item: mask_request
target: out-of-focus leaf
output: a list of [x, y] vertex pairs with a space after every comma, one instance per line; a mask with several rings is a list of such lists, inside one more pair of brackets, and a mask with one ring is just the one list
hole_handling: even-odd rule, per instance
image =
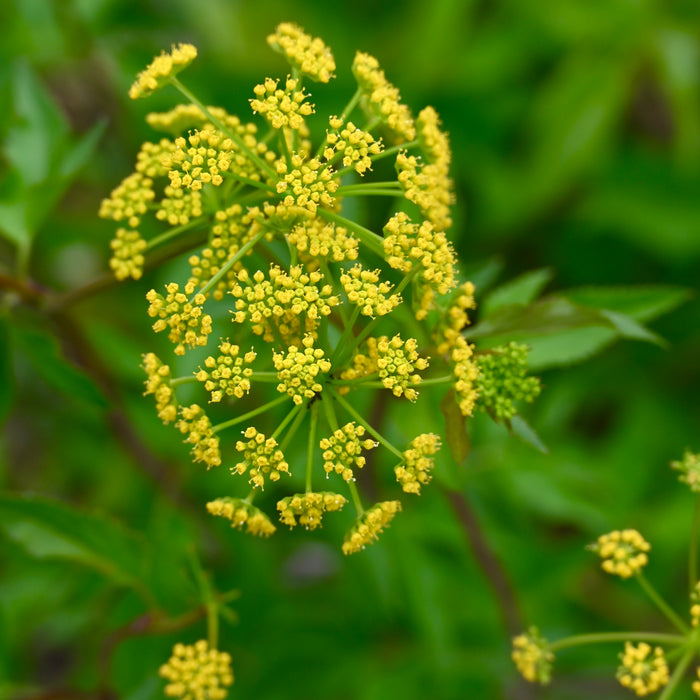
[[148, 558], [146, 545], [133, 534], [114, 521], [102, 516], [85, 514], [63, 503], [34, 495], [5, 494], [0, 494], [0, 528], [9, 538], [22, 546], [31, 556], [41, 559], [61, 559], [70, 560], [100, 572], [115, 583], [142, 590]]
[[61, 178], [70, 181], [87, 162], [93, 154], [100, 139], [105, 130], [107, 124], [106, 120], [99, 121], [71, 147], [62, 159], [59, 165], [58, 174]]
[[519, 414], [511, 418], [510, 425], [512, 432], [524, 442], [538, 451], [548, 455], [548, 449], [539, 436], [535, 431]]
[[466, 428], [466, 422], [457, 403], [454, 390], [450, 389], [441, 401], [440, 407], [445, 419], [445, 438], [454, 461], [458, 464], [462, 464], [468, 455], [470, 450], [470, 443]]
[[10, 340], [11, 336], [5, 319], [0, 317], [0, 376], [4, 377], [0, 385], [0, 424], [2, 423], [12, 403], [15, 389], [14, 373], [12, 370], [12, 362]]
[[604, 349], [618, 337], [616, 332], [606, 328], [589, 327], [574, 329], [549, 335], [535, 336], [522, 339], [530, 348], [528, 363], [530, 370], [537, 371], [551, 367], [559, 367], [574, 364], [588, 359]]
[[528, 272], [500, 286], [491, 292], [480, 304], [481, 315], [485, 318], [500, 308], [511, 305], [520, 304], [527, 304], [537, 298], [544, 287], [553, 278], [553, 271], [547, 268], [543, 268]]
[[605, 309], [601, 309], [601, 314], [610, 320], [621, 337], [654, 343], [660, 345], [665, 345], [666, 343], [659, 335], [649, 330], [632, 318], [623, 314]]
[[74, 365], [64, 358], [59, 347], [58, 343], [54, 337], [29, 326], [23, 325], [22, 327], [14, 326], [12, 335], [14, 342], [21, 354], [31, 362], [38, 375], [57, 391], [68, 396], [76, 397], [94, 405], [105, 406], [106, 402], [92, 380]]

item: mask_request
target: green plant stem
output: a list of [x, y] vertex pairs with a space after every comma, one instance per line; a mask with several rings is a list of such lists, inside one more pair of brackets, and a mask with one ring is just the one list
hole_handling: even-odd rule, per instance
[[689, 547], [689, 563], [688, 567], [689, 581], [689, 590], [692, 595], [698, 582], [697, 554], [698, 546], [698, 535], [700, 527], [700, 493], [695, 496], [694, 512]]
[[309, 431], [307, 449], [307, 459], [305, 477], [305, 492], [308, 493], [312, 491], [312, 482], [313, 460], [315, 445], [315, 441], [318, 418], [318, 406], [319, 402], [315, 401], [311, 408], [311, 414]]
[[610, 642], [643, 641], [662, 644], [679, 645], [683, 644], [688, 640], [685, 636], [669, 634], [649, 632], [632, 632], [622, 631], [620, 632], [610, 632], [583, 634], [571, 636], [554, 642], [549, 645], [549, 649], [553, 652], [559, 651], [563, 649], [581, 645]]
[[361, 190], [352, 189], [347, 191], [340, 188], [336, 193], [338, 196], [347, 197], [372, 196], [376, 196], [399, 197], [403, 196], [403, 191], [391, 189], [369, 188]]
[[685, 673], [696, 651], [693, 647], [686, 652], [678, 663], [668, 683], [664, 688], [662, 693], [658, 696], [658, 700], [669, 700], [674, 692]]
[[239, 174], [227, 171], [222, 173], [222, 176], [229, 181], [233, 181], [248, 185], [258, 189], [264, 190], [277, 196], [275, 187], [266, 183], [239, 175]]
[[216, 433], [227, 428], [234, 426], [249, 419], [266, 412], [278, 405], [289, 400], [290, 396], [283, 395], [247, 413], [212, 427], [212, 431]]
[[361, 310], [360, 306], [356, 306], [348, 322], [345, 327], [343, 332], [334, 349], [330, 359], [331, 365], [335, 365], [335, 364], [339, 357], [345, 354], [344, 349], [352, 334], [352, 330], [359, 316]]
[[293, 409], [273, 435], [275, 438], [281, 431], [282, 426], [290, 420], [293, 415], [294, 421], [279, 446], [280, 450], [284, 451], [296, 433], [298, 429], [303, 422], [306, 416], [306, 403], [296, 406], [296, 411]]
[[252, 248], [264, 237], [266, 231], [261, 231], [260, 233], [241, 247], [235, 255], [224, 264], [221, 268], [209, 281], [205, 286], [195, 292], [190, 299], [191, 303], [197, 294], [206, 294], [218, 284], [219, 280]]
[[684, 622], [678, 615], [666, 602], [647, 579], [641, 571], [636, 574], [636, 578], [647, 595], [657, 607], [678, 630], [683, 634], [687, 635], [690, 630]]
[[451, 374], [447, 376], [439, 377], [424, 379], [421, 380], [420, 386], [438, 385], [445, 384], [449, 384], [454, 383], [455, 379]]
[[[349, 101], [341, 113], [340, 117], [344, 123], [357, 104], [362, 94], [362, 90], [358, 88]], [[318, 148], [315, 155], [316, 158], [320, 158], [327, 144], [327, 136], [321, 143]]]
[[192, 569], [202, 597], [202, 602], [206, 608], [207, 624], [207, 637], [210, 649], [218, 649], [218, 610], [219, 604], [214, 594], [209, 580], [201, 565], [198, 557], [193, 547], [189, 551]]
[[265, 383], [270, 383], [279, 382], [279, 377], [276, 371], [262, 371], [258, 372], [254, 372], [250, 377], [251, 381], [257, 381]]
[[170, 380], [170, 384], [171, 388], [173, 388], [181, 385], [190, 383], [194, 383], [198, 381], [196, 376], [185, 376], [176, 378]]
[[149, 250], [169, 240], [186, 231], [194, 228], [207, 221], [208, 217], [204, 216], [192, 220], [187, 223], [170, 229], [154, 237], [148, 241], [146, 249]]
[[362, 243], [382, 258], [384, 256], [383, 239], [376, 233], [362, 226], [351, 220], [341, 216], [327, 209], [317, 208], [317, 214], [323, 218], [346, 228], [355, 233]]
[[352, 501], [357, 513], [358, 518], [362, 516], [365, 511], [356, 485], [354, 481], [346, 482], [351, 495]]
[[352, 379], [333, 379], [329, 380], [330, 384], [338, 386], [347, 386], [362, 385], [364, 386], [367, 382], [371, 382], [378, 378], [378, 372], [372, 372], [374, 373], [360, 377]]
[[357, 422], [363, 426], [372, 437], [403, 461], [404, 457], [403, 453], [396, 448], [385, 438], [370, 426], [354, 408], [341, 396], [332, 388], [328, 386], [328, 391], [332, 393], [333, 397]]
[[228, 136], [250, 160], [256, 164], [259, 169], [276, 181], [277, 175], [271, 167], [255, 153], [247, 147], [243, 140], [238, 134], [231, 130], [210, 112], [204, 104], [179, 81], [177, 77], [170, 77], [170, 83], [177, 89], [189, 100], [199, 108], [202, 112], [220, 131]]

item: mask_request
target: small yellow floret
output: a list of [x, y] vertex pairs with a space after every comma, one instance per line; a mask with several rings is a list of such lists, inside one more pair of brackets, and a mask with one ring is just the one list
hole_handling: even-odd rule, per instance
[[601, 566], [605, 572], [624, 578], [628, 578], [640, 572], [643, 567], [649, 562], [647, 552], [651, 550], [651, 546], [636, 529], [627, 529], [622, 531], [617, 530], [600, 536], [595, 544], [589, 547], [603, 559]]
[[369, 450], [374, 448], [379, 444], [369, 439], [364, 439], [365, 429], [361, 424], [356, 426], [354, 422], [350, 422], [334, 431], [331, 436], [320, 441], [320, 446], [323, 451], [324, 467], [327, 476], [334, 472], [338, 474], [347, 482], [354, 480], [353, 468], [362, 468], [366, 462], [365, 457], [361, 454], [362, 450]]
[[432, 478], [430, 472], [434, 465], [433, 457], [440, 448], [440, 439], [435, 433], [420, 434], [410, 442], [407, 450], [403, 452], [404, 457], [403, 462], [394, 468], [397, 481], [401, 484], [403, 491], [409, 493], [420, 494], [421, 485], [427, 484]]
[[192, 645], [184, 645], [179, 643], [174, 646], [171, 658], [159, 670], [159, 675], [168, 681], [164, 691], [167, 697], [183, 700], [225, 700], [228, 693], [227, 688], [233, 684], [234, 678], [231, 666], [231, 656], [227, 653], [209, 648], [207, 640], [201, 640]]
[[319, 380], [332, 369], [330, 361], [324, 357], [324, 351], [320, 348], [314, 348], [314, 337], [307, 333], [302, 342], [303, 346], [302, 350], [293, 345], [288, 348], [286, 355], [279, 353], [273, 353], [273, 361], [280, 382], [277, 387], [278, 392], [285, 393], [291, 396], [295, 404], [300, 405], [322, 391], [323, 387]]
[[313, 530], [322, 525], [321, 520], [324, 512], [331, 512], [340, 510], [348, 500], [334, 492], [308, 492], [301, 494], [296, 494], [280, 500], [277, 504], [277, 508], [280, 513], [280, 521], [291, 528], [297, 525], [297, 521], [308, 530]]
[[554, 655], [550, 650], [547, 640], [539, 634], [537, 628], [531, 627], [526, 634], [522, 634], [515, 637], [512, 642], [512, 652], [511, 657], [521, 675], [529, 682], [534, 683], [547, 684], [551, 679], [551, 671]]
[[266, 476], [272, 481], [278, 481], [282, 473], [289, 474], [289, 466], [285, 459], [283, 454], [274, 438], [268, 438], [252, 426], [242, 433], [245, 439], [236, 442], [236, 449], [243, 454], [243, 460], [230, 469], [232, 473], [244, 474], [249, 470], [250, 481], [254, 488], [263, 488]]
[[293, 23], [285, 22], [278, 25], [274, 34], [269, 35], [267, 39], [269, 45], [274, 49], [284, 54], [291, 65], [299, 69], [301, 73], [316, 81], [327, 83], [333, 76], [333, 72], [336, 68], [334, 59], [330, 50], [320, 38], [315, 38], [305, 33], [301, 27]]
[[342, 548], [343, 553], [347, 555], [359, 552], [367, 545], [371, 544], [377, 540], [380, 533], [389, 526], [395, 516], [402, 508], [399, 500], [381, 502], [371, 507], [360, 516], [350, 530], [345, 536]]
[[269, 537], [275, 532], [276, 528], [265, 514], [256, 507], [242, 499], [224, 497], [207, 503], [207, 510], [212, 515], [227, 518], [231, 523], [231, 527], [242, 531], [245, 525], [246, 533], [254, 536]]
[[170, 53], [163, 52], [158, 56], [142, 71], [138, 74], [136, 79], [129, 91], [129, 97], [135, 99], [148, 96], [169, 82], [171, 78], [189, 65], [197, 57], [197, 50], [193, 45], [181, 43], [173, 47]]
[[636, 646], [630, 642], [626, 642], [624, 652], [620, 653], [621, 664], [618, 668], [616, 676], [621, 685], [631, 690], [639, 697], [655, 692], [667, 684], [669, 680], [669, 668], [662, 648], [658, 647], [652, 648], [649, 644], [642, 642]]

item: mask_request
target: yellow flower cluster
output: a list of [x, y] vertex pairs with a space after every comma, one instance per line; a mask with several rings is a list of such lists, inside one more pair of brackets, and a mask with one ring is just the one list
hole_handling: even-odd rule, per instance
[[400, 501], [395, 500], [377, 503], [364, 512], [357, 520], [345, 537], [342, 547], [343, 553], [347, 555], [359, 552], [367, 545], [373, 543], [384, 529], [388, 527], [395, 516], [401, 509]]
[[273, 353], [273, 361], [280, 382], [276, 389], [281, 393], [287, 393], [297, 405], [301, 405], [305, 400], [309, 400], [322, 391], [322, 385], [319, 381], [319, 376], [330, 371], [331, 367], [330, 361], [324, 358], [324, 351], [320, 348], [314, 348], [314, 338], [308, 333], [302, 340], [303, 350], [293, 345], [289, 347], [286, 355], [279, 353]]
[[167, 697], [183, 700], [224, 700], [228, 693], [227, 689], [234, 681], [230, 654], [209, 648], [207, 640], [201, 640], [192, 645], [184, 645], [179, 643], [174, 646], [171, 658], [159, 670], [159, 675], [168, 681], [164, 691]]
[[332, 307], [339, 303], [338, 297], [332, 294], [333, 286], [324, 283], [323, 275], [319, 271], [307, 272], [301, 265], [291, 266], [288, 272], [273, 264], [270, 268], [269, 279], [260, 271], [256, 271], [251, 277], [246, 269], [242, 269], [237, 276], [237, 283], [232, 286], [231, 293], [236, 299], [232, 319], [237, 323], [250, 323], [252, 332], [263, 337], [266, 342], [275, 342], [277, 333], [288, 344], [300, 344], [302, 335], [307, 332], [313, 335], [321, 319], [331, 313]]
[[631, 529], [620, 531], [616, 530], [600, 536], [595, 544], [590, 547], [594, 551], [603, 559], [601, 566], [608, 573], [624, 578], [628, 578], [638, 573], [648, 562], [647, 552], [651, 550], [651, 545], [645, 540], [637, 530]]
[[347, 296], [349, 302], [359, 307], [361, 314], [372, 318], [388, 314], [401, 303], [401, 296], [397, 294], [388, 297], [393, 286], [387, 282], [379, 282], [381, 270], [364, 270], [360, 264], [356, 265], [340, 275], [340, 282]]
[[345, 167], [353, 167], [356, 172], [362, 176], [371, 168], [372, 162], [370, 156], [380, 154], [383, 149], [380, 139], [376, 141], [370, 132], [361, 130], [353, 122], [349, 122], [342, 130], [343, 122], [339, 117], [333, 116], [328, 120], [333, 131], [327, 133], [327, 146], [324, 151], [324, 158], [331, 163], [337, 158], [342, 158], [342, 162]]
[[388, 81], [376, 58], [366, 53], [358, 52], [354, 59], [352, 69], [364, 97], [363, 106], [370, 116], [380, 120], [387, 125], [399, 141], [411, 141], [415, 138], [416, 130], [410, 109], [400, 101], [400, 92], [393, 84]]
[[479, 370], [474, 358], [473, 346], [469, 345], [462, 335], [454, 337], [454, 345], [451, 351], [450, 356], [452, 363], [452, 371], [455, 378], [454, 389], [456, 398], [462, 415], [471, 417], [478, 397], [478, 392], [476, 388], [476, 381], [479, 375]]
[[245, 440], [236, 441], [236, 450], [243, 453], [244, 461], [239, 462], [231, 469], [232, 473], [244, 474], [249, 470], [250, 482], [257, 488], [263, 489], [266, 475], [271, 481], [278, 481], [282, 472], [289, 475], [289, 467], [282, 452], [278, 447], [277, 441], [273, 438], [268, 438], [253, 427], [249, 427], [243, 434]]
[[303, 89], [297, 91], [298, 80], [288, 77], [286, 81], [284, 90], [278, 88], [279, 81], [268, 77], [264, 83], [255, 86], [254, 91], [256, 98], [250, 100], [251, 107], [254, 113], [260, 113], [274, 129], [290, 128], [296, 130], [302, 128], [305, 117], [315, 113], [314, 105], [305, 101], [308, 96]]
[[406, 198], [417, 205], [423, 214], [433, 225], [438, 231], [443, 231], [451, 226], [450, 207], [454, 200], [449, 177], [434, 164], [422, 164], [416, 156], [409, 156], [404, 152], [400, 152], [396, 160], [396, 167], [398, 174], [398, 180], [404, 190]]
[[695, 680], [692, 684], [692, 689], [695, 694], [700, 697], [700, 667], [698, 667], [696, 671], [699, 680]]
[[112, 250], [112, 256], [108, 262], [117, 280], [123, 280], [130, 277], [136, 280], [141, 279], [145, 259], [144, 254], [148, 244], [140, 235], [138, 231], [121, 228], [116, 230], [115, 238], [109, 243]]
[[245, 525], [246, 533], [254, 536], [269, 537], [276, 531], [276, 527], [263, 512], [251, 504], [242, 499], [225, 497], [207, 503], [207, 510], [211, 515], [227, 518], [231, 523], [231, 527], [242, 531]]
[[649, 644], [642, 642], [636, 646], [626, 641], [624, 652], [620, 654], [621, 664], [616, 675], [621, 685], [631, 690], [638, 696], [644, 696], [657, 691], [669, 682], [669, 668], [662, 648], [658, 647], [652, 648]]
[[202, 306], [206, 300], [203, 294], [195, 294], [191, 302], [187, 295], [194, 293], [194, 289], [191, 285], [185, 286], [185, 293], [179, 291], [179, 284], [170, 282], [166, 287], [167, 293], [165, 297], [151, 289], [146, 296], [149, 303], [148, 316], [159, 319], [153, 324], [153, 330], [158, 333], [169, 328], [169, 340], [176, 345], [174, 352], [178, 355], [184, 355], [186, 346], [192, 348], [196, 346], [204, 346], [211, 332], [212, 320], [208, 314], [204, 314]]
[[332, 471], [338, 474], [347, 482], [354, 480], [353, 468], [363, 468], [366, 462], [365, 457], [361, 454], [362, 450], [370, 450], [377, 446], [377, 443], [370, 439], [363, 439], [366, 429], [360, 425], [356, 426], [354, 422], [349, 422], [341, 428], [336, 429], [329, 438], [323, 438], [320, 442], [320, 447], [323, 451], [324, 467], [327, 477]]
[[691, 621], [693, 627], [697, 627], [700, 623], [700, 580], [695, 586], [691, 595], [691, 605], [690, 609]]
[[111, 192], [109, 197], [102, 200], [98, 214], [102, 218], [118, 221], [126, 220], [130, 227], [135, 228], [139, 225], [142, 216], [148, 211], [149, 203], [153, 201], [155, 197], [152, 178], [138, 171], [128, 176]]
[[408, 448], [403, 454], [404, 458], [402, 463], [396, 466], [394, 470], [397, 480], [401, 484], [403, 491], [407, 493], [420, 494], [421, 485], [428, 484], [432, 477], [430, 473], [434, 465], [433, 457], [440, 448], [440, 439], [435, 433], [426, 433], [417, 436], [409, 444]]
[[545, 638], [541, 636], [536, 627], [531, 627], [526, 634], [517, 635], [513, 640], [511, 657], [520, 673], [528, 682], [546, 684], [550, 682], [552, 665], [554, 657]]
[[228, 339], [219, 344], [220, 355], [218, 357], [208, 356], [204, 362], [206, 369], [200, 369], [195, 375], [197, 380], [204, 383], [204, 388], [211, 393], [211, 402], [219, 402], [226, 396], [240, 398], [250, 391], [250, 377], [253, 373], [252, 368], [248, 367], [256, 358], [256, 353], [252, 350], [241, 356], [239, 346], [231, 344]]
[[195, 462], [204, 462], [208, 468], [221, 465], [221, 458], [219, 448], [219, 438], [215, 435], [210, 420], [203, 409], [198, 404], [193, 404], [188, 407], [180, 407], [180, 418], [175, 425], [180, 432], [187, 435], [185, 442], [192, 446], [191, 453]]
[[345, 260], [356, 260], [358, 255], [358, 240], [348, 234], [346, 228], [330, 223], [325, 223], [315, 218], [304, 220], [295, 226], [287, 236], [288, 242], [296, 248], [299, 253], [310, 258], [321, 258], [336, 262], [341, 262]]
[[462, 329], [471, 322], [466, 311], [477, 307], [474, 297], [475, 286], [470, 282], [464, 282], [456, 291], [452, 298], [434, 335], [438, 353], [443, 354], [447, 353], [458, 344]]
[[192, 219], [202, 215], [202, 203], [201, 194], [197, 189], [187, 190], [177, 189], [167, 185], [164, 191], [165, 195], [159, 203], [159, 207], [155, 215], [158, 220], [165, 221], [172, 226], [185, 225]]
[[197, 50], [193, 45], [180, 43], [177, 47], [173, 46], [170, 53], [163, 52], [157, 57], [142, 71], [138, 74], [136, 79], [129, 91], [129, 98], [134, 99], [148, 96], [166, 84], [173, 77], [191, 63], [197, 57]]
[[686, 449], [682, 460], [675, 461], [671, 462], [671, 468], [680, 471], [679, 480], [689, 486], [692, 491], [700, 493], [700, 454], [694, 454]]
[[171, 185], [174, 189], [188, 188], [197, 191], [201, 190], [203, 185], [209, 183], [215, 186], [220, 186], [223, 182], [222, 174], [228, 171], [232, 163], [234, 145], [231, 139], [212, 129], [205, 129], [191, 133], [187, 139], [179, 136], [175, 141], [175, 149], [170, 156], [163, 159], [163, 165], [170, 168], [168, 174]]
[[390, 390], [397, 397], [404, 396], [411, 401], [416, 401], [418, 393], [414, 387], [420, 385], [421, 377], [418, 372], [426, 369], [429, 365], [428, 359], [419, 357], [417, 350], [418, 344], [412, 337], [404, 341], [398, 334], [390, 339], [386, 336], [367, 339], [367, 354], [377, 368], [377, 372], [384, 387]]
[[296, 24], [286, 22], [278, 25], [275, 32], [267, 37], [268, 44], [274, 49], [283, 53], [292, 66], [296, 67], [303, 74], [319, 82], [327, 83], [333, 76], [333, 72], [336, 67], [332, 53], [322, 40], [308, 35]]
[[145, 142], [142, 146], [138, 153], [135, 167], [135, 171], [149, 178], [163, 177], [167, 175], [168, 170], [163, 163], [175, 149], [174, 143], [168, 139], [162, 139], [157, 143]]
[[324, 512], [340, 511], [347, 501], [343, 496], [332, 492], [307, 492], [287, 497], [278, 501], [277, 508], [280, 513], [280, 521], [291, 528], [297, 525], [297, 521], [308, 530], [313, 530], [322, 525], [321, 520]]
[[147, 375], [145, 386], [144, 396], [153, 394], [155, 398], [157, 414], [165, 424], [172, 422], [176, 419], [178, 404], [170, 384], [170, 367], [162, 362], [154, 353], [143, 354], [143, 368]]
[[[192, 129], [215, 128], [209, 117], [195, 104], [180, 105], [168, 111], [159, 113], [149, 113], [146, 117], [147, 124], [156, 130], [171, 133], [177, 136]], [[243, 125], [237, 116], [228, 114], [223, 108], [215, 106], [206, 107], [209, 114], [227, 127], [241, 135], [257, 133], [257, 128], [255, 124], [250, 123]]]
[[319, 206], [331, 209], [335, 206], [334, 194], [340, 185], [339, 180], [334, 179], [334, 172], [331, 167], [322, 164], [318, 158], [306, 159], [305, 154], [293, 153], [290, 158], [291, 168], [285, 159], [279, 159], [276, 163], [276, 170], [279, 178], [276, 187], [277, 193], [285, 195], [282, 203], [286, 207], [298, 207], [315, 214]]

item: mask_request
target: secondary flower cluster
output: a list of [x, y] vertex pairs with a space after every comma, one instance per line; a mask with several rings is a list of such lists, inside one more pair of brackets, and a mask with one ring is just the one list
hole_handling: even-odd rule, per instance
[[[349, 524], [342, 551], [353, 554], [374, 541], [402, 508], [397, 499], [365, 506], [355, 481], [369, 450], [376, 448], [377, 464], [392, 467], [399, 487], [407, 494], [418, 494], [429, 482], [441, 442], [436, 433], [406, 431], [396, 447], [361, 406], [368, 391], [387, 391], [389, 400], [416, 402], [423, 391], [447, 391], [465, 418], [472, 414], [479, 393], [477, 354], [461, 333], [475, 304], [473, 284], [461, 281], [456, 254], [447, 236], [452, 199], [449, 140], [434, 109], [426, 106], [415, 118], [374, 57], [358, 52], [351, 66], [358, 88], [345, 106], [331, 115], [317, 115], [309, 80], [326, 84], [337, 71], [331, 49], [292, 23], [281, 23], [267, 41], [289, 61], [289, 74], [262, 79], [244, 104], [254, 122], [204, 104], [180, 82], [179, 73], [197, 56], [194, 47], [181, 45], [155, 59], [138, 77], [129, 94], [136, 99], [170, 84], [187, 98], [188, 103], [146, 118], [150, 125], [168, 136], [142, 146], [134, 169], [103, 203], [99, 215], [118, 223], [111, 265], [118, 279], [141, 277], [155, 247], [188, 254], [189, 274], [147, 293], [154, 332], [167, 334], [176, 363], [149, 353], [144, 358], [146, 393], [154, 395], [159, 416], [182, 433], [196, 463], [230, 468], [232, 492], [207, 503], [208, 512], [253, 535], [270, 536], [276, 527], [253, 500], [265, 488], [280, 481], [293, 487], [276, 504], [281, 523], [318, 528], [324, 513], [338, 511], [351, 499], [357, 518]], [[352, 199], [386, 197], [392, 206], [382, 231], [371, 231], [346, 213], [358, 210]], [[516, 398], [531, 399], [536, 391], [520, 376], [501, 387], [504, 405]], [[491, 368], [483, 373], [482, 390], [493, 406], [500, 379], [511, 371]], [[305, 468], [287, 456], [293, 440], [308, 448]], [[349, 496], [313, 487], [319, 477], [335, 482]], [[523, 368], [520, 356], [513, 360], [518, 373]]]

